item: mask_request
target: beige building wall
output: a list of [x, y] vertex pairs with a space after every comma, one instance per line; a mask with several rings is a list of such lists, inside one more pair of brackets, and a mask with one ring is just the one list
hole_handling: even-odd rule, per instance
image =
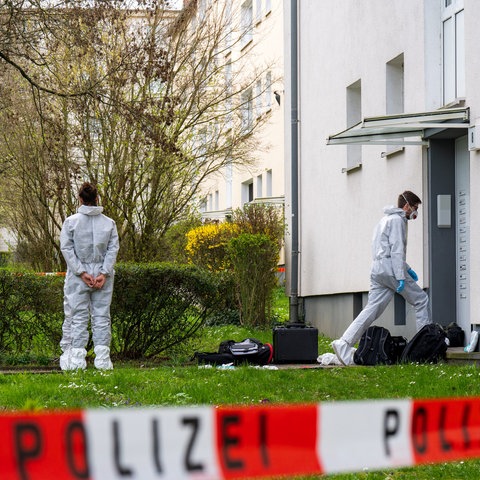
[[[218, 174], [206, 180], [203, 184], [199, 197], [201, 201], [201, 211], [203, 218], [224, 220], [234, 210], [242, 207], [246, 202], [256, 201], [283, 204], [284, 193], [284, 105], [283, 68], [283, 2], [266, 0], [231, 0], [233, 23], [243, 25], [242, 15], [250, 8], [252, 33], [249, 41], [236, 43], [231, 50], [227, 50], [226, 54], [234, 57], [243, 56], [247, 61], [240, 62], [252, 71], [242, 72], [246, 75], [259, 71], [257, 81], [251, 86], [252, 96], [253, 121], [264, 120], [267, 116], [267, 121], [257, 133], [256, 150], [251, 152], [254, 162], [247, 167], [239, 168], [226, 167]], [[235, 36], [239, 32], [233, 32], [232, 42], [236, 42]], [[236, 78], [241, 72], [233, 72], [232, 78]]]

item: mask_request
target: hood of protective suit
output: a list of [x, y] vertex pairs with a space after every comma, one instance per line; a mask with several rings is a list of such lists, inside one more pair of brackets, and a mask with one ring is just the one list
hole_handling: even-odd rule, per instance
[[98, 215], [102, 213], [103, 211], [103, 207], [99, 206], [92, 206], [82, 205], [78, 208], [78, 212], [83, 214], [86, 215]]
[[405, 211], [401, 208], [396, 207], [392, 205], [388, 205], [390, 206], [385, 206], [383, 211], [385, 215], [389, 215], [396, 214], [405, 217]]

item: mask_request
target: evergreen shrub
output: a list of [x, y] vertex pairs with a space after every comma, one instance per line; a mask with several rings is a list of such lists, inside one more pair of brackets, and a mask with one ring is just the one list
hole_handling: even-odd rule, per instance
[[168, 263], [156, 264], [125, 264], [117, 266], [116, 271], [114, 293], [111, 310], [112, 316], [112, 352], [124, 358], [135, 359], [153, 357], [187, 340], [200, 328], [218, 303], [219, 282], [216, 276], [207, 271], [191, 265], [180, 265]]
[[53, 276], [43, 277], [31, 272], [16, 272], [9, 269], [0, 269], [0, 352], [19, 355], [34, 351], [38, 353], [48, 351], [53, 353], [57, 349], [61, 336], [61, 327], [63, 319], [63, 278]]
[[267, 327], [271, 316], [272, 296], [276, 283], [276, 270], [278, 262], [278, 248], [276, 244], [268, 235], [243, 233], [229, 242], [229, 253], [233, 266], [241, 313], [241, 323], [251, 327]]

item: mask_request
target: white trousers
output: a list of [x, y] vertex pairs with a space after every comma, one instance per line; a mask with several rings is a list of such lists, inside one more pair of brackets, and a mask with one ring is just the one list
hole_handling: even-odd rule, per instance
[[64, 303], [65, 317], [62, 329], [63, 336], [60, 345], [63, 351], [65, 351], [70, 348], [85, 348], [87, 344], [89, 336], [88, 331], [88, 325], [91, 317], [92, 337], [94, 346], [110, 346], [111, 336], [110, 306], [113, 292], [113, 286], [114, 280], [113, 275], [107, 277], [103, 288], [99, 290], [88, 287], [81, 278], [72, 274], [67, 274], [64, 289]]
[[[360, 341], [362, 335], [375, 320], [382, 314], [394, 295], [398, 286], [398, 281], [392, 275], [371, 273], [371, 288], [368, 296], [368, 300], [367, 304], [359, 315], [354, 320], [341, 337], [351, 346], [353, 346]], [[417, 332], [425, 325], [431, 323], [428, 296], [407, 273], [405, 280], [405, 286], [403, 290], [400, 294], [407, 302], [415, 308]]]

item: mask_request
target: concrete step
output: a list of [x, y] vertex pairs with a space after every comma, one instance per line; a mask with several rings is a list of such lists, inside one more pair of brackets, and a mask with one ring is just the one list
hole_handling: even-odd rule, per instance
[[461, 364], [470, 363], [480, 363], [480, 352], [476, 351], [469, 353], [464, 352], [463, 347], [452, 347], [447, 349], [446, 355], [446, 359], [448, 363], [457, 363]]

